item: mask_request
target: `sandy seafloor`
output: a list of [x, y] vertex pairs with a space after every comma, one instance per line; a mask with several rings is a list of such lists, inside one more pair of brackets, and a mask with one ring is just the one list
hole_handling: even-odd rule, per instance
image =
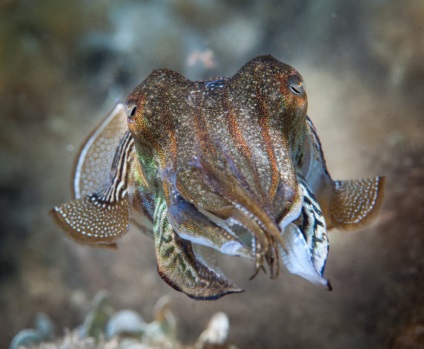
[[[100, 290], [107, 290], [116, 309], [131, 308], [149, 317], [156, 299], [165, 294], [170, 295], [182, 341], [190, 342], [198, 335], [214, 312], [221, 310], [227, 313], [231, 322], [230, 342], [242, 348], [424, 348], [424, 2], [419, 0], [342, 2], [333, 0], [309, 1], [172, 0], [168, 1], [46, 1], [1, 0], [0, 8], [0, 347], [7, 347], [13, 335], [21, 329], [32, 326], [35, 314], [40, 311], [49, 314], [56, 324], [56, 335], [62, 335], [62, 328], [72, 328], [81, 322], [92, 298]], [[370, 226], [357, 232], [330, 231], [330, 252], [326, 272], [335, 290], [329, 292], [285, 272], [275, 281], [262, 274], [249, 281], [253, 268], [252, 263], [236, 258], [223, 258], [221, 267], [231, 279], [246, 289], [245, 293], [226, 297], [212, 302], [194, 301], [168, 287], [157, 275], [152, 239], [133, 230], [121, 239], [117, 251], [79, 246], [68, 240], [46, 213], [54, 206], [70, 199], [70, 183], [73, 160], [82, 140], [113, 106], [116, 101], [120, 101], [155, 68], [169, 67], [192, 79], [232, 75], [249, 59], [267, 52], [295, 67], [305, 79], [309, 101], [309, 115], [317, 127], [333, 177], [342, 179], [382, 175], [387, 175], [386, 200], [378, 219]], [[201, 51], [207, 59], [192, 65], [189, 58]]]

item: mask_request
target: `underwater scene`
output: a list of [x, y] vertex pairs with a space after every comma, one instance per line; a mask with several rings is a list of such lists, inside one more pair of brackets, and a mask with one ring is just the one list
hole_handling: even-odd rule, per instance
[[393, 1], [228, 0], [56, 1], [1, 0], [0, 11], [0, 348], [126, 349], [171, 348], [424, 348], [424, 2], [419, 0]]

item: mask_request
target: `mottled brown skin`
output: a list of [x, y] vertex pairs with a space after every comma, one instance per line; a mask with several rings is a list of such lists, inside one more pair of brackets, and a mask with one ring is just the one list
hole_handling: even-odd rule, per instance
[[[216, 299], [226, 294], [242, 291], [207, 264], [197, 245], [204, 245], [223, 253], [255, 259], [255, 274], [267, 264], [273, 277], [278, 276], [280, 257], [291, 272], [298, 274], [315, 283], [331, 288], [323, 274], [328, 252], [327, 226], [345, 229], [359, 226], [374, 216], [382, 200], [383, 179], [378, 177], [372, 179], [345, 181], [333, 181], [328, 173], [319, 140], [312, 123], [306, 115], [307, 99], [302, 78], [296, 70], [268, 55], [259, 57], [249, 62], [232, 77], [209, 81], [190, 81], [174, 71], [163, 69], [153, 71], [128, 97], [125, 107], [129, 125], [124, 124], [125, 115], [123, 106], [119, 105], [87, 142], [80, 155], [73, 185], [92, 195], [76, 195], [76, 200], [55, 208], [52, 213], [73, 239], [86, 243], [113, 243], [133, 224], [153, 234], [159, 274], [172, 287], [195, 299]], [[96, 159], [102, 144], [113, 136], [116, 147], [108, 181], [97, 183], [91, 174], [93, 168], [99, 173], [105, 172], [104, 164], [97, 168]], [[114, 138], [120, 129], [119, 144]], [[100, 215], [106, 222], [97, 223]], [[109, 229], [105, 236], [102, 226]], [[111, 229], [107, 222], [114, 222]]]

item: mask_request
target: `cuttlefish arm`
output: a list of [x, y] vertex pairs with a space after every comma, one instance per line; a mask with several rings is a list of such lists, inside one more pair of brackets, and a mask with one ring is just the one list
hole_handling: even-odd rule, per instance
[[324, 271], [329, 249], [329, 243], [326, 228], [326, 223], [322, 212], [313, 194], [304, 179], [299, 176], [298, 180], [303, 196], [303, 203], [300, 216], [284, 230], [283, 237], [286, 245], [286, 249], [281, 249], [281, 254], [283, 261], [289, 272], [301, 276], [314, 284], [321, 285], [331, 290], [331, 286], [328, 280], [323, 277]]
[[321, 144], [312, 121], [308, 118], [307, 120], [308, 132], [305, 160], [302, 173], [311, 190], [315, 195], [322, 209], [327, 225], [328, 229], [335, 228], [343, 230], [350, 230], [359, 228], [367, 224], [375, 217], [381, 206], [383, 201], [385, 177], [376, 177], [363, 179], [343, 180], [334, 181], [328, 172]]
[[196, 256], [191, 242], [180, 237], [174, 230], [168, 218], [168, 209], [165, 198], [161, 195], [157, 195], [155, 202], [154, 223], [154, 233], [156, 257], [158, 268], [158, 272], [162, 279], [172, 287], [192, 298], [206, 300], [217, 299], [227, 294], [243, 292], [244, 291], [233, 284], [220, 274], [201, 262]]
[[221, 253], [234, 256], [240, 256], [248, 258], [253, 258], [253, 254], [250, 247], [245, 245], [222, 221], [220, 226], [218, 218], [214, 219], [213, 215], [201, 212], [192, 204], [183, 199], [179, 194], [176, 193], [172, 196], [168, 211], [168, 218], [177, 233], [180, 237], [193, 243], [213, 248]]

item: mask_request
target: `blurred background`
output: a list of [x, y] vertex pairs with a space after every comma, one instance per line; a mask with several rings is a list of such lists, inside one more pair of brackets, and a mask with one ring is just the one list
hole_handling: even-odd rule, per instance
[[[225, 311], [230, 319], [230, 342], [241, 348], [424, 348], [424, 2], [420, 0], [359, 0], [355, 2], [299, 0], [214, 0], [123, 1], [91, 0], [56, 1], [0, 0], [0, 347], [7, 347], [13, 335], [23, 328], [32, 327], [35, 314], [40, 311], [49, 314], [56, 324], [56, 335], [81, 323], [93, 296], [100, 290], [107, 290], [115, 308], [130, 308], [149, 315], [159, 296], [168, 294], [178, 321], [178, 333], [183, 342], [193, 341], [215, 311]], [[224, 258], [220, 265], [229, 277], [247, 290], [243, 294], [227, 296], [217, 302], [194, 301], [168, 287], [157, 274], [152, 239], [133, 230], [120, 240], [118, 251], [78, 246], [67, 238], [48, 216], [50, 208], [71, 198], [70, 184], [74, 158], [82, 141], [107, 113], [155, 68], [171, 68], [194, 80], [232, 75], [251, 58], [268, 53], [295, 67], [305, 78], [309, 101], [309, 115], [317, 127], [332, 176], [340, 179], [387, 175], [386, 200], [378, 219], [369, 227], [357, 232], [330, 232], [330, 251], [326, 273], [334, 288], [331, 293], [285, 272], [275, 281], [262, 274], [249, 281], [254, 265], [236, 258]]]

